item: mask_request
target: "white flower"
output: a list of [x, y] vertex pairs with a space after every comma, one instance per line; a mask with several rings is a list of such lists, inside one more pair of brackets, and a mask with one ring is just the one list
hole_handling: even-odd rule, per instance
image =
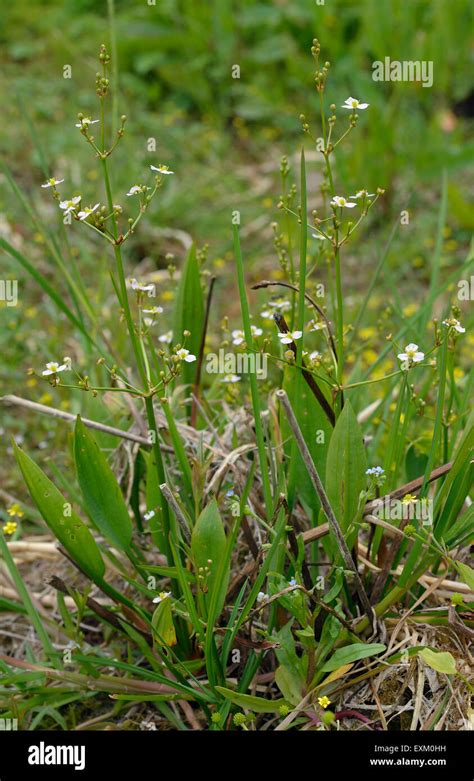
[[66, 367], [66, 370], [71, 370], [71, 366], [72, 362], [71, 358], [69, 356], [65, 356], [64, 358], [63, 356], [63, 363]]
[[99, 122], [99, 120], [92, 120], [92, 119], [88, 117], [84, 117], [79, 121], [81, 122], [76, 123], [75, 127], [80, 128], [88, 128], [90, 125], [95, 124]]
[[258, 593], [256, 599], [257, 603], [262, 603], [267, 601], [268, 599], [268, 595], [265, 593], [261, 591], [259, 592]]
[[129, 190], [126, 195], [129, 197], [138, 194], [144, 193], [148, 188], [144, 186], [140, 185], [133, 185]]
[[82, 210], [78, 212], [78, 214], [79, 220], [83, 221], [83, 220], [87, 219], [90, 215], [96, 211], [100, 205], [100, 203], [96, 203], [93, 207], [86, 207]]
[[404, 364], [407, 369], [408, 365], [412, 363], [417, 363], [423, 361], [424, 357], [424, 353], [418, 350], [418, 345], [411, 343], [405, 346], [405, 352], [397, 355], [398, 359]]
[[155, 284], [151, 283], [144, 283], [137, 281], [134, 277], [128, 280], [130, 287], [134, 290], [141, 292], [148, 293], [149, 298], [155, 296]]
[[461, 325], [460, 321], [453, 317], [447, 319], [443, 321], [443, 325], [449, 328], [453, 329], [459, 333], [465, 333], [465, 328]]
[[374, 194], [369, 193], [364, 189], [360, 189], [355, 195], [349, 197], [353, 199], [368, 198], [373, 197], [376, 195]]
[[348, 109], [355, 110], [357, 109], [362, 110], [366, 109], [370, 105], [367, 103], [362, 103], [357, 99], [349, 97], [341, 107]]
[[69, 200], [61, 201], [58, 206], [63, 210], [65, 215], [76, 211], [77, 207], [81, 200], [81, 196], [76, 196]]
[[46, 183], [42, 184], [41, 187], [44, 188], [54, 187], [59, 184], [65, 181], [63, 180], [65, 179], [61, 179], [49, 178]]
[[70, 370], [70, 363], [64, 363], [60, 365], [56, 362], [49, 362], [46, 364], [46, 368], [42, 373], [43, 376], [47, 376], [58, 373], [64, 371]]
[[[243, 330], [232, 330], [232, 343], [237, 346], [241, 345], [245, 339], [245, 335]], [[252, 337], [261, 336], [263, 332], [262, 329], [254, 325], [251, 325], [251, 333]]]
[[145, 317], [143, 320], [145, 326], [149, 328], [156, 324], [156, 321], [151, 318]]
[[143, 313], [147, 314], [151, 314], [154, 315], [163, 313], [163, 308], [160, 306], [153, 306], [152, 308], [148, 309], [143, 309]]
[[[281, 313], [291, 310], [291, 303], [287, 300], [281, 299], [277, 299], [279, 300], [269, 302], [269, 306], [277, 311]], [[269, 310], [265, 310], [261, 313], [261, 317], [268, 319], [273, 319], [273, 312]]]
[[309, 323], [309, 327], [310, 331], [317, 331], [322, 330], [326, 327], [326, 323], [322, 322], [319, 322], [313, 319]]
[[326, 240], [326, 237], [320, 233], [311, 233], [312, 237], [319, 240]]
[[240, 381], [241, 377], [237, 375], [233, 374], [230, 374], [219, 380], [223, 383], [236, 383]]
[[312, 351], [309, 355], [309, 357], [310, 361], [314, 362], [315, 361], [321, 357], [321, 353], [317, 351]]
[[158, 341], [162, 343], [169, 344], [171, 343], [173, 338], [173, 334], [172, 330], [169, 330], [169, 331], [163, 334], [158, 337]]
[[179, 359], [189, 363], [196, 361], [196, 356], [193, 354], [191, 354], [188, 349], [182, 348], [181, 348], [175, 352]]
[[356, 204], [352, 203], [345, 198], [341, 196], [334, 196], [333, 200], [330, 203], [331, 207], [332, 206], [343, 208], [343, 207], [348, 208], [354, 208]]
[[161, 164], [157, 167], [152, 165], [150, 165], [150, 169], [163, 175], [170, 175], [175, 173], [169, 169], [166, 165]]
[[155, 512], [154, 510], [150, 510], [144, 514], [144, 519], [147, 521], [151, 519], [155, 516]]
[[302, 332], [297, 330], [295, 331], [289, 331], [286, 333], [278, 333], [278, 337], [282, 344], [290, 344], [295, 341], [302, 337]]
[[165, 599], [171, 596], [171, 592], [165, 592], [163, 591], [158, 594], [158, 596], [153, 599], [153, 603], [158, 604], [162, 602]]
[[290, 311], [291, 305], [290, 301], [284, 299], [280, 299], [275, 301], [271, 301], [269, 305], [273, 308], [274, 308], [280, 312]]

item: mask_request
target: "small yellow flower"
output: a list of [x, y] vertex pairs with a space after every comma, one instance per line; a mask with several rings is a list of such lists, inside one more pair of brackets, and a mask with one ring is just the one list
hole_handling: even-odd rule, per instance
[[5, 534], [12, 535], [16, 531], [17, 527], [17, 523], [14, 521], [7, 521], [3, 527], [3, 531]]
[[407, 505], [417, 501], [417, 496], [414, 494], [407, 493], [403, 498], [401, 503]]
[[320, 706], [324, 709], [326, 709], [331, 703], [330, 699], [326, 696], [323, 696], [318, 698], [318, 702]]
[[7, 509], [7, 512], [10, 517], [16, 517], [21, 518], [24, 516], [24, 512], [22, 511], [21, 507], [18, 503], [14, 503], [12, 506]]

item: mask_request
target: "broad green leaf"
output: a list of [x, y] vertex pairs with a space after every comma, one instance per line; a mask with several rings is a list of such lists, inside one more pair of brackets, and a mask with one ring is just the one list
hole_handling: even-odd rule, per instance
[[419, 652], [419, 654], [422, 658], [430, 667], [438, 672], [444, 673], [448, 675], [455, 675], [457, 672], [455, 660], [451, 653], [447, 652], [440, 652], [434, 651], [428, 648], [426, 648]]
[[474, 570], [468, 565], [460, 562], [456, 562], [455, 565], [462, 579], [467, 586], [474, 592]]
[[295, 707], [303, 698], [302, 692], [304, 687], [304, 680], [298, 675], [296, 671], [284, 665], [280, 665], [275, 672], [275, 680], [286, 701], [291, 702]]
[[329, 445], [327, 459], [326, 476], [326, 489], [330, 503], [344, 532], [354, 519], [358, 509], [360, 494], [366, 487], [366, 473], [367, 464], [362, 432], [350, 403], [346, 400], [344, 407], [336, 423]]
[[88, 528], [79, 517], [75, 514], [70, 505], [56, 487], [30, 457], [19, 448], [15, 442], [14, 447], [15, 456], [31, 496], [44, 520], [53, 533], [85, 574], [95, 581], [102, 581], [105, 571], [105, 565], [98, 546]]
[[291, 704], [287, 701], [283, 699], [275, 700], [267, 700], [262, 697], [239, 693], [220, 686], [216, 686], [216, 690], [227, 699], [234, 704], [246, 709], [259, 713], [269, 713], [278, 712], [281, 706], [285, 706], [291, 709]]
[[[325, 483], [326, 463], [329, 443], [333, 432], [333, 428], [317, 400], [304, 379], [300, 378], [298, 395], [296, 396], [295, 367], [291, 366], [285, 370], [283, 388], [285, 389], [321, 480]], [[285, 443], [285, 450], [288, 457], [296, 455], [296, 492], [310, 513], [316, 515], [320, 502], [298, 449], [292, 448], [291, 430], [285, 416], [282, 421], [282, 436]]]
[[78, 415], [76, 422], [74, 442], [74, 451], [77, 474], [86, 509], [96, 527], [113, 545], [122, 550], [126, 551], [130, 546], [132, 534], [132, 523], [118, 483], [106, 459], [92, 434], [84, 425]]
[[[279, 630], [273, 634], [273, 638], [280, 645], [275, 650], [275, 654], [280, 665], [285, 667], [294, 671], [303, 682], [304, 674], [305, 670], [302, 658], [297, 655], [295, 641], [292, 631], [292, 627], [294, 623], [293, 619], [289, 621]], [[312, 635], [314, 639], [314, 631]]]
[[199, 582], [206, 593], [206, 601], [209, 605], [215, 587], [225, 594], [229, 577], [229, 566], [224, 573], [219, 573], [220, 563], [226, 553], [226, 537], [216, 500], [212, 499], [199, 516], [193, 529], [191, 540], [191, 551], [197, 575], [203, 575]]
[[407, 481], [413, 480], [423, 474], [426, 468], [428, 457], [426, 453], [420, 451], [414, 443], [407, 450], [405, 458], [405, 468]]
[[172, 602], [168, 595], [157, 605], [152, 618], [152, 625], [155, 630], [153, 634], [154, 643], [159, 646], [164, 646], [171, 647], [175, 645], [177, 641], [175, 629], [173, 621]]
[[[184, 340], [183, 333], [186, 330], [190, 331], [190, 336], [186, 338], [185, 346], [190, 352], [198, 357], [204, 324], [205, 310], [198, 263], [194, 244], [190, 250], [180, 279], [175, 302], [173, 321], [173, 341], [182, 345]], [[190, 384], [194, 382], [196, 371], [196, 362], [192, 363], [182, 362], [182, 368], [181, 379], [184, 384]]]
[[371, 644], [356, 643], [336, 650], [330, 659], [320, 670], [324, 672], [330, 672], [352, 662], [380, 654], [387, 649], [384, 644], [375, 643]]
[[157, 478], [154, 453], [141, 450], [146, 464], [146, 481], [145, 496], [147, 513], [150, 513], [148, 523], [150, 528], [152, 541], [161, 553], [166, 550], [166, 542], [163, 531], [161, 519], [161, 507], [160, 509], [161, 495]]

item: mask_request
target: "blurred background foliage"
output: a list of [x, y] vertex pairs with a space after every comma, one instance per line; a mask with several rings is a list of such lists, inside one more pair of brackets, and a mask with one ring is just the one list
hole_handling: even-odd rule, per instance
[[[161, 218], [189, 231], [200, 241], [225, 241], [228, 231], [228, 207], [236, 192], [252, 200], [246, 181], [248, 164], [255, 166], [255, 177], [264, 161], [277, 167], [280, 153], [292, 154], [301, 142], [299, 114], [317, 117], [317, 102], [313, 82], [313, 62], [309, 53], [312, 37], [320, 38], [323, 57], [333, 63], [327, 98], [338, 105], [351, 93], [371, 103], [371, 110], [336, 158], [338, 172], [348, 188], [386, 186], [391, 200], [395, 191], [438, 187], [441, 168], [446, 165], [452, 173], [453, 198], [461, 205], [455, 179], [473, 157], [474, 147], [463, 118], [473, 113], [472, 54], [472, 2], [456, 0], [448, 5], [444, 0], [329, 0], [322, 6], [311, 0], [238, 0], [158, 0], [151, 6], [144, 0], [115, 0], [115, 23], [120, 74], [120, 109], [129, 115], [127, 151], [121, 154], [120, 187], [139, 175], [148, 137], [157, 138], [157, 157], [173, 163], [179, 175], [163, 196]], [[76, 111], [95, 112], [96, 102], [93, 86], [97, 51], [102, 39], [109, 43], [109, 3], [105, 0], [16, 0], [0, 19], [2, 51], [1, 89], [3, 112], [2, 152], [8, 155], [17, 175], [29, 186], [42, 179], [37, 152], [31, 146], [25, 111], [34, 123], [47, 159], [54, 168], [83, 161], [88, 153], [72, 129]], [[414, 82], [373, 82], [371, 62], [387, 57], [397, 60], [431, 60], [434, 64], [434, 85], [429, 90]], [[472, 218], [461, 208], [458, 221], [471, 227]], [[72, 80], [62, 78], [64, 64], [72, 65]], [[240, 66], [240, 79], [232, 79], [232, 65]]]
[[[242, 211], [242, 238], [250, 275], [259, 278], [279, 273], [271, 230], [280, 191], [280, 159], [285, 153], [293, 164], [303, 141], [308, 153], [310, 207], [318, 204], [321, 163], [310, 141], [302, 135], [299, 114], [304, 112], [316, 136], [320, 135], [311, 46], [312, 37], [320, 38], [323, 59], [332, 62], [326, 102], [340, 105], [350, 94], [371, 104], [368, 112], [362, 112], [357, 129], [339, 149], [335, 159], [336, 189], [347, 195], [361, 188], [386, 187], [382, 208], [372, 211], [361, 240], [350, 246], [345, 268], [348, 301], [366, 289], [375, 260], [401, 210], [410, 204], [410, 225], [397, 233], [387, 260], [386, 290], [398, 290], [405, 305], [415, 307], [429, 281], [443, 169], [448, 173], [448, 220], [440, 267], [449, 274], [466, 256], [474, 220], [467, 198], [473, 158], [472, 7], [470, 0], [327, 0], [323, 6], [312, 0], [156, 0], [156, 6], [141, 0], [18, 0], [2, 10], [0, 25], [1, 156], [18, 184], [50, 227], [60, 229], [59, 211], [39, 186], [47, 174], [64, 176], [63, 195], [81, 191], [87, 204], [102, 199], [97, 164], [74, 125], [78, 110], [96, 117], [97, 107], [94, 85], [100, 43], [113, 47], [115, 34], [119, 76], [118, 111], [128, 115], [125, 137], [112, 161], [115, 200], [124, 204], [129, 186], [147, 180], [149, 163], [165, 162], [177, 173], [168, 179], [127, 252], [128, 274], [166, 267], [166, 252], [175, 252], [178, 267], [186, 251], [176, 232], [183, 231], [200, 244], [209, 243], [209, 269], [220, 274], [220, 314], [239, 317], [237, 298], [222, 292], [235, 278], [231, 248], [230, 213], [237, 208]], [[20, 309], [1, 306], [0, 352], [5, 356], [0, 369], [1, 392], [30, 393], [25, 369], [69, 352], [64, 324], [31, 280], [8, 258], [2, 257], [3, 275], [20, 279]], [[114, 333], [116, 313], [107, 308], [111, 293], [104, 245], [72, 226], [69, 249], [90, 289], [91, 301], [102, 308], [105, 326]], [[42, 231], [34, 229], [4, 175], [0, 180], [0, 231], [45, 271], [48, 267]], [[415, 82], [373, 82], [372, 61], [385, 59], [434, 61], [434, 83], [430, 90]], [[39, 422], [34, 437], [52, 436], [48, 420]], [[382, 291], [373, 297], [374, 322], [387, 294]], [[346, 128], [347, 115], [340, 109], [338, 128]], [[64, 65], [72, 66], [72, 79], [63, 78]], [[232, 79], [232, 65], [240, 66], [240, 79]], [[147, 142], [156, 138], [156, 152], [148, 152]], [[41, 390], [31, 387], [32, 398], [40, 400]], [[15, 422], [17, 436], [26, 424]]]

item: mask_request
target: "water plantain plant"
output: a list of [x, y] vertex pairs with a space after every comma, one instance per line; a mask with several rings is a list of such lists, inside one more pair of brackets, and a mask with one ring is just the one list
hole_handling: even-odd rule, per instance
[[[448, 279], [440, 270], [440, 245], [446, 213], [446, 180], [444, 176], [430, 289], [421, 293], [418, 307], [407, 317], [396, 293], [379, 326], [384, 344], [368, 369], [360, 360], [360, 335], [395, 232], [381, 255], [357, 312], [353, 308], [344, 260], [385, 194], [379, 183], [362, 182], [360, 191], [346, 195], [333, 166], [337, 151], [370, 117], [370, 105], [353, 97], [328, 103], [326, 95], [331, 65], [321, 59], [319, 41], [313, 41], [318, 130], [301, 114], [306, 147], [319, 154], [320, 193], [307, 193], [307, 163], [302, 149], [296, 183], [287, 157], [281, 162], [281, 194], [274, 231], [278, 273], [271, 279], [250, 280], [240, 241], [240, 210], [229, 215], [242, 320], [232, 332], [225, 321], [220, 334], [210, 333], [214, 282], [206, 268], [207, 250], [191, 248], [179, 274], [172, 265], [165, 283], [173, 292], [173, 311], [165, 312], [154, 300], [161, 280], [127, 278], [127, 246], [165, 188], [178, 178], [168, 166], [154, 159], [121, 201], [113, 189], [112, 162], [120, 159], [127, 118], [110, 111], [110, 53], [101, 46], [96, 84], [99, 109], [96, 117], [78, 114], [76, 128], [90, 148], [102, 175], [103, 190], [87, 204], [81, 193], [62, 195], [63, 179], [51, 175], [43, 185], [62, 215], [59, 233], [42, 225], [51, 273], [38, 269], [14, 246], [2, 238], [2, 246], [37, 283], [77, 340], [81, 360], [67, 356], [29, 373], [59, 392], [95, 400], [89, 411], [107, 399], [107, 421], [75, 416], [70, 470], [56, 469], [53, 454], [46, 471], [15, 442], [14, 454], [33, 504], [13, 512], [0, 537], [0, 552], [18, 596], [0, 599], [0, 610], [25, 613], [34, 631], [24, 658], [0, 654], [0, 706], [2, 715], [18, 718], [22, 727], [33, 729], [49, 719], [61, 726], [70, 703], [99, 709], [95, 728], [123, 721], [131, 703], [140, 705], [144, 723], [164, 723], [178, 729], [332, 729], [357, 719], [369, 728], [386, 728], [383, 709], [356, 710], [360, 691], [367, 700], [367, 683], [414, 665], [428, 665], [460, 692], [466, 719], [472, 687], [463, 663], [463, 646], [473, 634], [472, 598], [474, 573], [467, 560], [474, 526], [470, 497], [473, 446], [472, 371], [456, 375], [460, 341], [466, 336], [459, 301], [451, 302], [447, 291], [472, 268], [473, 255]], [[55, 597], [47, 609], [24, 582], [15, 553], [24, 510], [45, 523], [59, 545], [48, 587]], [[108, 285], [116, 297], [116, 332], [101, 327], [101, 307], [91, 300], [78, 262], [64, 262], [67, 233], [88, 230], [99, 252], [110, 252]], [[449, 627], [458, 639], [450, 650], [439, 646], [437, 631]], [[33, 222], [39, 219], [6, 169], [6, 175]], [[426, 721], [432, 729], [442, 716], [437, 702]], [[103, 709], [104, 695], [111, 699], [112, 708]], [[40, 413], [56, 410], [33, 404]]]

